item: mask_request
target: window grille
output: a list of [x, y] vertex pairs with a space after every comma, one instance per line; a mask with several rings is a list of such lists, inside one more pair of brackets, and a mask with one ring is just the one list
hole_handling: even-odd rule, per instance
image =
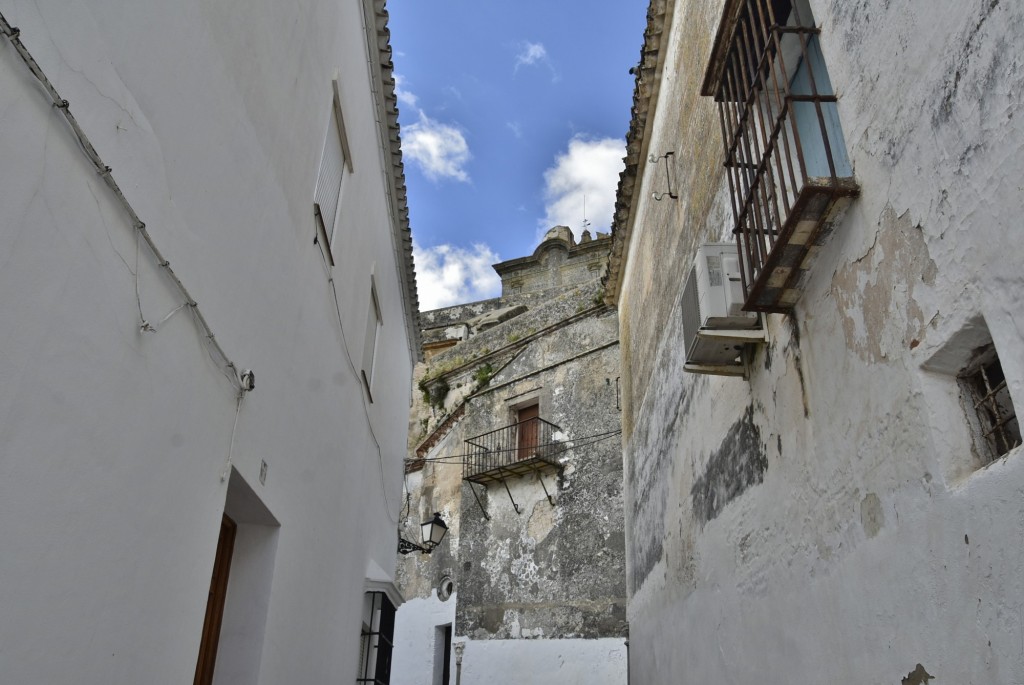
[[396, 609], [384, 592], [369, 592], [368, 594], [370, 614], [361, 634], [360, 668], [356, 683], [367, 683], [375, 685], [389, 685], [390, 679]]
[[984, 449], [983, 461], [987, 464], [1006, 454], [1022, 443], [1019, 422], [1016, 416], [1006, 379], [993, 345], [988, 345], [979, 355], [979, 361], [960, 376], [961, 384], [966, 391], [969, 402], [978, 421], [977, 432], [981, 436]]
[[728, 0], [702, 91], [717, 101], [740, 259], [746, 311], [788, 311], [795, 303], [806, 257], [837, 199], [858, 193], [839, 124], [836, 102], [819, 43], [819, 33], [805, 0]]

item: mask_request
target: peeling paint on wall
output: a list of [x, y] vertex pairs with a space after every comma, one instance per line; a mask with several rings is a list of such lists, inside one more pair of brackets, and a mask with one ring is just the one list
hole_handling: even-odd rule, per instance
[[935, 679], [935, 677], [928, 673], [922, 664], [918, 663], [913, 671], [901, 680], [901, 685], [927, 685], [928, 681]]
[[[832, 278], [832, 292], [842, 317], [843, 329], [847, 346], [866, 362], [875, 363], [894, 358], [924, 337], [924, 330], [931, 317], [925, 314], [915, 296], [915, 288], [934, 285], [937, 272], [936, 264], [931, 258], [921, 227], [912, 223], [908, 211], [897, 217], [892, 207], [886, 207], [879, 222], [874, 242], [865, 254], [840, 268]], [[903, 316], [894, 316], [898, 311]]]

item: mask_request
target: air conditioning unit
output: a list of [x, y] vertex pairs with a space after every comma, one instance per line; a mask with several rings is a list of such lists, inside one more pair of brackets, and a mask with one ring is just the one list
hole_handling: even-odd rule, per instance
[[765, 341], [759, 314], [743, 311], [743, 291], [736, 243], [711, 243], [700, 246], [684, 288], [682, 303], [682, 317], [686, 371], [727, 375], [742, 375], [744, 371], [742, 355], [745, 345]]

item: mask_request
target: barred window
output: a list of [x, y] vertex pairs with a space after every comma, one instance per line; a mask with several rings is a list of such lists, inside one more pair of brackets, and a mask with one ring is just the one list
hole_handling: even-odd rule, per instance
[[990, 463], [1021, 444], [1021, 431], [1002, 367], [993, 345], [989, 344], [977, 352], [975, 361], [960, 374], [960, 383], [964, 393], [969, 415], [969, 422], [974, 426], [979, 450], [983, 464]]
[[356, 684], [386, 685], [390, 683], [396, 608], [384, 592], [369, 592], [365, 594], [364, 621], [361, 636], [360, 659], [359, 672], [356, 679]]
[[817, 29], [806, 0], [728, 0], [701, 93], [718, 102], [728, 181], [731, 193], [747, 311], [788, 311], [795, 304], [810, 247], [814, 244], [838, 199], [858, 193], [841, 130], [833, 89], [825, 65]]

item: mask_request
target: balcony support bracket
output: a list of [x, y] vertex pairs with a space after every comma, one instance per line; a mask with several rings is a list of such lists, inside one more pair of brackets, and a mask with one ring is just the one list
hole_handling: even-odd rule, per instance
[[498, 476], [504, 486], [509, 497], [517, 514], [521, 515], [522, 512], [520, 507], [515, 501], [507, 484], [503, 471], [499, 469]]
[[474, 487], [472, 481], [466, 481], [469, 482], [470, 488], [473, 493], [477, 503], [480, 508], [482, 513], [486, 520], [490, 520], [491, 517], [489, 516], [480, 499]]
[[555, 503], [554, 497], [549, 493], [543, 480], [543, 478], [540, 472], [538, 472], [537, 476], [544, 490], [546, 496], [551, 506], [554, 507]]

